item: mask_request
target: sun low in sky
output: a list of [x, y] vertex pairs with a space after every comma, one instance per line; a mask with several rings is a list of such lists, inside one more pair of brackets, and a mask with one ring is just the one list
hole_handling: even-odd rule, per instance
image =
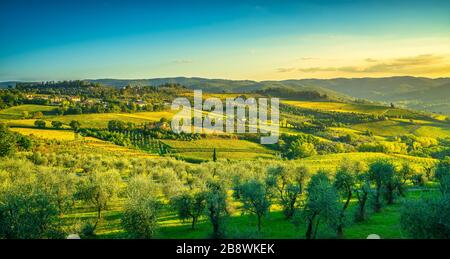
[[377, 77], [406, 75], [432, 77], [450, 77], [450, 1], [347, 1], [176, 1], [95, 1], [1, 0], [0, 5], [0, 36], [0, 81], [19, 80], [35, 81], [50, 80], [113, 78], [148, 78], [181, 76], [234, 79], [273, 80], [304, 78]]

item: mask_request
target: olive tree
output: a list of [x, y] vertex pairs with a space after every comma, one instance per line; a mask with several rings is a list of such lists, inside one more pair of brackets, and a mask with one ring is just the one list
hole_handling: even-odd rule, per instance
[[390, 161], [386, 160], [378, 160], [370, 164], [369, 173], [369, 178], [375, 186], [374, 207], [374, 212], [379, 212], [382, 206], [382, 202], [381, 198], [384, 193], [388, 204], [393, 204], [394, 200], [394, 193], [396, 185], [396, 181], [394, 177], [395, 171], [395, 167]]
[[345, 213], [348, 207], [353, 196], [353, 192], [355, 187], [355, 178], [354, 174], [349, 167], [345, 166], [341, 166], [338, 170], [336, 174], [334, 182], [334, 186], [339, 193], [344, 199], [343, 205], [337, 220], [337, 236], [341, 238], [344, 236], [343, 230], [345, 217]]
[[212, 180], [207, 183], [206, 200], [207, 207], [206, 211], [209, 218], [213, 227], [213, 231], [212, 238], [220, 238], [224, 236], [224, 219], [228, 216], [227, 197], [227, 191], [224, 185], [216, 180]]
[[405, 196], [404, 189], [406, 184], [408, 180], [413, 180], [413, 178], [416, 174], [417, 176], [415, 169], [408, 163], [403, 163], [401, 168], [398, 172], [398, 179], [397, 183], [398, 183], [397, 189], [400, 195], [404, 197]]
[[357, 200], [357, 206], [355, 216], [355, 221], [357, 222], [361, 222], [365, 220], [367, 216], [366, 215], [366, 206], [368, 202], [369, 198], [369, 194], [371, 193], [371, 187], [368, 174], [363, 172], [357, 172], [355, 179], [357, 188], [356, 188], [355, 192]]
[[33, 173], [29, 171], [25, 173], [21, 172], [8, 173], [0, 170], [0, 238], [28, 239], [45, 238], [62, 238], [61, 225], [58, 216], [58, 209], [53, 195], [45, 190], [41, 185], [37, 183]]
[[275, 196], [279, 199], [282, 206], [285, 217], [289, 219], [293, 217], [296, 208], [300, 198], [304, 191], [306, 181], [309, 175], [309, 171], [307, 167], [301, 166], [291, 169], [285, 167], [279, 166], [274, 167], [270, 167], [268, 170], [268, 176], [267, 183], [270, 187], [274, 189]]
[[243, 206], [244, 210], [256, 215], [258, 221], [257, 226], [259, 232], [261, 229], [261, 221], [262, 217], [268, 213], [271, 204], [269, 196], [270, 194], [267, 187], [263, 182], [256, 180], [250, 180], [245, 182], [240, 186], [241, 196], [241, 201], [243, 202]]
[[132, 238], [140, 238], [145, 239], [152, 238], [157, 228], [157, 219], [161, 205], [157, 198], [158, 192], [158, 187], [148, 176], [138, 175], [131, 178], [125, 191], [126, 198], [123, 215], [121, 221], [124, 228]]
[[311, 177], [311, 179], [307, 187], [307, 198], [305, 206], [303, 210], [303, 217], [306, 221], [307, 225], [307, 229], [305, 235], [306, 239], [312, 239], [316, 238], [320, 223], [326, 223], [330, 227], [334, 228], [336, 224], [336, 220], [339, 216], [339, 195], [337, 191], [333, 186], [328, 177], [328, 172], [320, 171]]
[[82, 200], [94, 206], [97, 212], [97, 220], [95, 224], [94, 229], [101, 218], [101, 212], [106, 209], [110, 201], [114, 199], [117, 195], [119, 191], [119, 187], [121, 180], [120, 174], [114, 170], [105, 170], [97, 169], [89, 173], [82, 178], [78, 186], [77, 196]]
[[292, 159], [303, 158], [311, 156], [317, 154], [316, 148], [315, 147], [313, 143], [303, 142], [300, 140], [294, 140], [290, 145], [288, 149], [288, 158]]
[[75, 202], [76, 186], [78, 180], [76, 176], [70, 173], [60, 170], [53, 169], [51, 170], [45, 170], [40, 172], [37, 176], [37, 180], [42, 187], [49, 193], [53, 195], [56, 202], [59, 213], [61, 216], [63, 215], [72, 208]]
[[173, 197], [171, 202], [173, 207], [174, 207], [178, 214], [179, 218], [183, 220], [187, 219], [191, 219], [191, 228], [194, 229], [199, 217], [203, 214], [206, 207], [206, 193], [202, 191], [185, 191], [178, 196]]

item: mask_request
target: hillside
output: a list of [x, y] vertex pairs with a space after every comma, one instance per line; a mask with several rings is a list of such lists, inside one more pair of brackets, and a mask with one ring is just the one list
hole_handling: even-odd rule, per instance
[[159, 85], [165, 83], [178, 83], [184, 85], [189, 88], [201, 89], [209, 92], [249, 92], [274, 88], [283, 88], [298, 91], [316, 91], [323, 94], [340, 99], [347, 99], [351, 97], [373, 101], [386, 102], [398, 102], [407, 107], [435, 112], [450, 113], [450, 106], [445, 104], [449, 101], [443, 97], [450, 96], [450, 78], [440, 78], [434, 79], [428, 78], [403, 76], [405, 77], [367, 78], [346, 78], [324, 79], [306, 79], [275, 81], [266, 81], [236, 80], [193, 78], [180, 77], [134, 80], [122, 80], [108, 79], [88, 80], [111, 86], [120, 87], [127, 85]]
[[[428, 78], [403, 76], [405, 77], [367, 78], [346, 78], [324, 79], [295, 79], [279, 81], [264, 81], [213, 79], [194, 77], [190, 78], [184, 77], [141, 79], [87, 79], [86, 81], [114, 87], [123, 87], [128, 85], [135, 86], [158, 86], [167, 83], [175, 83], [183, 85], [191, 89], [200, 89], [212, 93], [228, 93], [237, 92], [244, 93], [260, 91], [275, 91], [292, 92], [296, 93], [301, 92], [317, 92], [322, 95], [326, 95], [328, 98], [337, 100], [362, 99], [378, 102], [388, 103], [393, 102], [397, 104], [408, 108], [447, 114], [450, 114], [450, 108], [448, 96], [450, 96], [450, 78], [438, 78], [434, 79]], [[11, 85], [16, 85], [16, 81], [0, 82], [0, 87], [5, 88]]]

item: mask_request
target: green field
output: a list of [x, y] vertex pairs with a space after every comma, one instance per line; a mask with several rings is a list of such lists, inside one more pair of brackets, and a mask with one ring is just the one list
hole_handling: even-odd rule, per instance
[[43, 120], [47, 121], [47, 126], [50, 126], [50, 121], [59, 121], [67, 125], [73, 120], [76, 120], [80, 122], [82, 127], [87, 128], [106, 128], [109, 121], [112, 120], [120, 120], [137, 124], [159, 121], [162, 118], [170, 119], [175, 113], [170, 111], [152, 112], [122, 113], [105, 113], [91, 114], [69, 115], [58, 116], [54, 114], [55, 106], [35, 105], [19, 105], [8, 109], [0, 110], [0, 122], [6, 122], [8, 125], [18, 127], [33, 127], [35, 119], [22, 119], [22, 113], [25, 111], [30, 114], [39, 111], [43, 112], [44, 116]]
[[431, 126], [425, 125], [427, 126], [421, 126], [414, 130], [414, 134], [418, 136], [427, 136], [432, 137], [445, 138], [450, 136], [450, 125], [446, 124], [447, 125], [439, 124], [435, 124]]
[[[265, 159], [274, 158], [274, 155], [267, 153], [247, 151], [233, 151], [231, 152], [218, 150], [216, 154], [218, 160], [222, 159], [241, 160]], [[205, 151], [201, 152], [179, 152], [172, 154], [175, 156], [183, 159], [187, 161], [207, 161], [212, 160], [213, 156], [213, 151]]]
[[415, 166], [426, 166], [433, 165], [437, 160], [430, 158], [424, 158], [404, 155], [390, 154], [377, 153], [367, 152], [356, 152], [354, 153], [346, 153], [336, 154], [320, 155], [312, 156], [307, 158], [296, 160], [296, 162], [306, 165], [316, 170], [321, 169], [334, 170], [341, 164], [345, 161], [362, 161], [368, 163], [378, 159], [390, 159], [400, 164], [404, 162], [408, 162]]
[[385, 136], [399, 136], [403, 135], [412, 134], [423, 137], [435, 137], [444, 138], [450, 136], [450, 125], [442, 123], [433, 122], [427, 121], [415, 121], [411, 122], [405, 120], [396, 119], [392, 120], [382, 121], [357, 124], [351, 126], [352, 129], [358, 130], [363, 132], [368, 130], [372, 132], [376, 135]]
[[328, 111], [339, 112], [347, 112], [376, 114], [383, 114], [387, 112], [391, 108], [387, 107], [378, 105], [362, 104], [343, 103], [335, 102], [325, 102], [303, 101], [294, 101], [286, 100], [281, 102], [283, 103], [297, 107], [309, 109]]
[[133, 147], [126, 147], [113, 144], [109, 142], [90, 137], [84, 137], [83, 140], [83, 145], [88, 148], [91, 149], [99, 150], [101, 152], [105, 152], [109, 154], [121, 154], [125, 156], [130, 156], [140, 158], [161, 158], [155, 154], [151, 154], [138, 149]]
[[172, 118], [173, 114], [172, 112], [161, 111], [163, 112], [149, 112], [127, 113], [109, 113], [91, 114], [73, 115], [55, 116], [47, 118], [51, 120], [59, 121], [65, 124], [69, 124], [72, 120], [76, 120], [80, 122], [83, 128], [106, 128], [109, 121], [112, 120], [119, 120], [132, 123], [139, 124], [158, 121], [162, 118], [166, 118], [168, 119]]
[[363, 132], [368, 130], [372, 132], [376, 135], [385, 136], [399, 136], [409, 134], [411, 133], [415, 126], [409, 123], [405, 122], [401, 122], [390, 120], [385, 121], [381, 121], [365, 123], [357, 124], [351, 126], [352, 129], [355, 129]]
[[189, 160], [193, 160], [197, 159], [204, 160], [211, 160], [213, 156], [213, 150], [216, 149], [217, 159], [230, 159], [245, 160], [261, 158], [274, 158], [273, 151], [259, 144], [244, 140], [230, 139], [220, 139], [222, 138], [213, 139], [207, 138], [209, 139], [203, 139], [191, 141], [167, 140], [163, 140], [161, 141], [171, 148], [171, 152], [177, 157], [183, 158]]
[[161, 140], [166, 144], [175, 149], [209, 149], [211, 150], [215, 148], [220, 149], [218, 150], [228, 149], [261, 151], [265, 152], [269, 151], [261, 145], [248, 141], [244, 140], [219, 138], [214, 139], [212, 138], [208, 138], [204, 139], [190, 141], [168, 140]]
[[33, 112], [41, 112], [45, 115], [51, 115], [55, 111], [57, 107], [53, 106], [37, 105], [19, 105], [21, 106], [16, 106], [1, 110], [0, 111], [0, 120], [12, 120], [21, 119], [23, 114], [23, 112], [28, 112], [30, 116]]

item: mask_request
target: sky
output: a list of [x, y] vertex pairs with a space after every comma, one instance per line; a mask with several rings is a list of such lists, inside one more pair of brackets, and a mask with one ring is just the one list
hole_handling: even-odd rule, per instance
[[71, 0], [61, 1], [39, 0], [0, 0], [0, 81], [18, 80], [23, 81], [65, 80], [106, 78], [135, 79], [182, 76], [231, 79], [276, 80], [307, 78], [365, 77], [405, 76], [450, 77], [450, 1], [427, 0], [421, 1], [385, 0], [337, 1], [326, 0], [306, 1], [252, 1], [248, 0], [168, 1]]

